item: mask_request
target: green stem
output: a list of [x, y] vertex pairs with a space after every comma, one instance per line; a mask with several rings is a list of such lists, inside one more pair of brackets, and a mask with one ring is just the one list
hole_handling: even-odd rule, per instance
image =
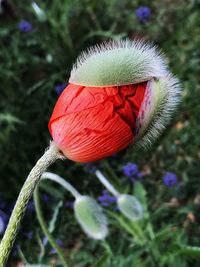
[[48, 179], [46, 180], [51, 180], [57, 183], [67, 190], [68, 191], [75, 197], [73, 198], [77, 198], [81, 196], [81, 195], [71, 184], [66, 181], [61, 177], [60, 176], [50, 172], [46, 172], [42, 175], [41, 180]]
[[102, 171], [98, 170], [95, 172], [95, 174], [101, 183], [116, 197], [119, 197], [120, 195], [120, 194], [113, 186], [106, 178], [101, 172]]
[[119, 179], [113, 170], [110, 166], [110, 165], [105, 159], [104, 164], [105, 169], [111, 178], [114, 185], [117, 187], [119, 186]]
[[161, 255], [156, 243], [155, 238], [155, 234], [153, 228], [153, 227], [150, 220], [149, 221], [147, 226], [148, 238], [150, 240], [146, 241], [149, 243], [147, 243], [150, 254], [155, 266], [156, 267], [160, 267], [160, 264], [159, 263]]
[[160, 267], [159, 261], [160, 255], [160, 254], [157, 247], [156, 248], [155, 244], [152, 244], [152, 243], [148, 245], [149, 251], [152, 259], [154, 263], [154, 266], [156, 267]]
[[41, 207], [39, 199], [39, 191], [38, 186], [37, 186], [34, 192], [34, 199], [36, 211], [37, 217], [43, 232], [48, 239], [48, 240], [52, 247], [56, 249], [58, 256], [59, 254], [60, 260], [61, 260], [63, 265], [61, 266], [67, 267], [69, 266], [65, 259], [65, 257], [62, 251], [49, 231], [46, 224], [44, 220], [44, 218], [42, 214]]
[[28, 262], [22, 250], [21, 249], [20, 247], [18, 250], [18, 252], [20, 257], [24, 264], [28, 264]]
[[15, 240], [18, 232], [29, 201], [37, 184], [39, 181], [42, 174], [47, 168], [49, 166], [53, 163], [58, 159], [63, 157], [55, 144], [51, 142], [49, 149], [45, 152], [43, 156], [39, 159], [34, 167], [31, 171], [26, 180], [21, 190], [10, 218], [7, 228], [5, 232], [2, 240], [0, 244], [0, 267], [4, 267], [7, 261]]

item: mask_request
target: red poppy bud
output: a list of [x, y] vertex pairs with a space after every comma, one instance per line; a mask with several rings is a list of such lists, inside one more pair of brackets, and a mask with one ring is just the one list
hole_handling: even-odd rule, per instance
[[49, 123], [49, 128], [52, 136], [55, 142], [65, 155], [68, 158], [80, 162], [88, 162], [100, 159], [111, 155], [123, 149], [133, 142], [135, 135], [136, 118], [137, 118], [144, 95], [147, 82], [143, 82], [143, 83], [132, 85], [108, 87], [92, 87], [69, 84], [64, 91], [58, 100]]
[[118, 43], [108, 43], [107, 45], [99, 46], [82, 55], [78, 60], [71, 73], [69, 84], [58, 99], [49, 123], [49, 129], [54, 141], [67, 158], [79, 162], [89, 162], [101, 159], [111, 155], [125, 148], [130, 144], [136, 141], [144, 145], [159, 134], [168, 121], [174, 108], [177, 104], [180, 91], [177, 79], [173, 78], [167, 69], [164, 58], [154, 48], [145, 44], [126, 41], [122, 41]]

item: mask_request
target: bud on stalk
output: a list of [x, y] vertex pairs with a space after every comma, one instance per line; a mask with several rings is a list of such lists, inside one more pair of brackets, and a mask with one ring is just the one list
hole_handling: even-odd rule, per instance
[[78, 59], [72, 70], [68, 85], [59, 98], [57, 102], [49, 122], [49, 129], [53, 139], [57, 145], [62, 151], [67, 158], [79, 162], [89, 162], [102, 159], [122, 150], [131, 144], [137, 143], [145, 147], [158, 137], [168, 123], [179, 101], [180, 87], [178, 80], [172, 76], [168, 69], [164, 56], [154, 47], [145, 43], [126, 40], [127, 41], [109, 42], [92, 48], [82, 54]]

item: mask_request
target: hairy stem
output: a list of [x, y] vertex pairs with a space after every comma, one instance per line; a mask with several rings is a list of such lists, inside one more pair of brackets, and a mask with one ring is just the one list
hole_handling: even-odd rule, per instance
[[95, 172], [95, 174], [102, 184], [111, 192], [114, 196], [119, 197], [120, 194], [113, 186], [106, 178], [101, 172], [102, 171], [98, 170]]
[[38, 187], [40, 186], [37, 186], [34, 192], [34, 199], [36, 211], [37, 217], [43, 232], [48, 239], [49, 242], [53, 248], [55, 248], [56, 251], [60, 258], [63, 267], [67, 267], [69, 266], [65, 259], [65, 257], [62, 251], [49, 231], [47, 226], [44, 220], [44, 217], [43, 217], [41, 208], [39, 198], [39, 191]]
[[10, 218], [8, 225], [2, 240], [0, 244], [0, 267], [4, 267], [6, 263], [13, 246], [15, 240], [19, 229], [29, 201], [37, 184], [39, 181], [42, 174], [46, 169], [49, 166], [53, 163], [58, 159], [63, 157], [56, 145], [52, 141], [49, 148], [46, 151], [43, 156], [39, 159], [34, 167], [31, 171], [26, 180], [21, 190]]
[[81, 195], [72, 185], [63, 179], [63, 178], [56, 174], [50, 172], [46, 172], [42, 175], [41, 180], [45, 179], [50, 180], [51, 180], [59, 184], [68, 191], [74, 196], [74, 198], [80, 197]]

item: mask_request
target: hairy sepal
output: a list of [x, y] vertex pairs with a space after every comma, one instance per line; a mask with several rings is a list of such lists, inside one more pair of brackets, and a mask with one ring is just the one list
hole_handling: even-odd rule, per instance
[[86, 86], [115, 86], [131, 84], [149, 80], [153, 77], [165, 76], [167, 71], [166, 63], [164, 57], [156, 47], [142, 41], [134, 41], [128, 40], [114, 41], [107, 42], [90, 48], [79, 56], [73, 67], [69, 81], [71, 83]]
[[143, 215], [143, 210], [142, 206], [139, 201], [138, 201], [136, 197], [127, 194], [123, 194], [118, 197], [117, 202], [119, 208], [123, 215], [127, 217], [129, 219], [133, 221], [136, 221], [142, 219]]
[[84, 232], [90, 237], [94, 239], [104, 239], [108, 233], [107, 223], [107, 219], [103, 212], [103, 210], [99, 204], [92, 198], [88, 196], [82, 196], [77, 198], [74, 204], [74, 209], [76, 218], [81, 226]]
[[144, 98], [144, 100], [137, 118], [136, 125], [136, 143], [144, 148], [150, 146], [155, 139], [157, 139], [169, 123], [172, 116], [180, 101], [181, 87], [179, 82], [177, 78], [173, 77], [169, 72], [165, 77], [161, 77], [158, 79], [153, 79], [148, 82], [146, 92]]

